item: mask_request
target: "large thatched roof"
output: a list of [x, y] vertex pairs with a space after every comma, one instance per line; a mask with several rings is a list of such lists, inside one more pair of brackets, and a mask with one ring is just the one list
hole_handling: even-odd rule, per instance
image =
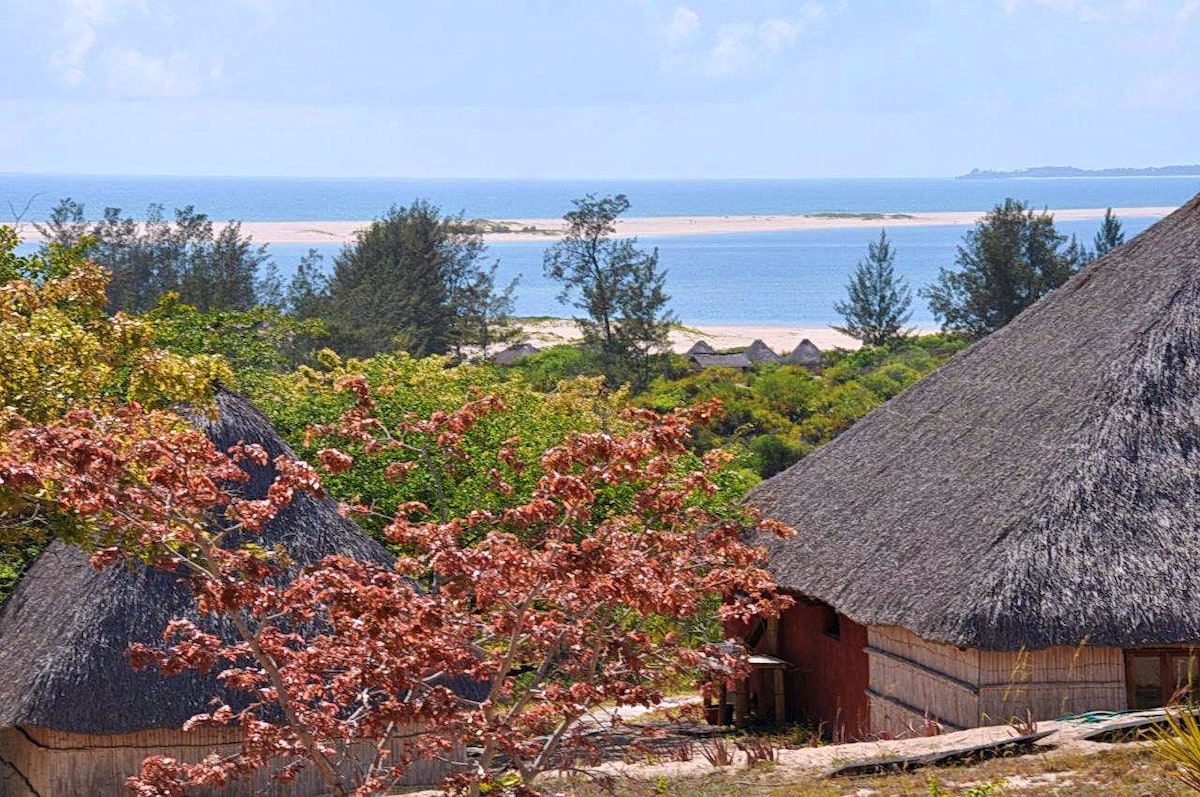
[[688, 360], [696, 367], [701, 369], [712, 368], [731, 368], [739, 370], [747, 370], [753, 367], [753, 363], [742, 353], [716, 354], [707, 354], [699, 353], [688, 356]]
[[[221, 691], [214, 677], [189, 674], [166, 678], [154, 670], [134, 671], [125, 656], [131, 642], [157, 643], [167, 622], [174, 617], [198, 618], [192, 598], [172, 575], [154, 570], [113, 567], [98, 573], [91, 567], [86, 554], [62, 543], [53, 543], [30, 569], [0, 611], [0, 726], [28, 725], [89, 734], [114, 734], [157, 728], [178, 728]], [[298, 565], [310, 564], [334, 552], [388, 564], [392, 555], [339, 514], [333, 501], [298, 492], [294, 502], [270, 523], [262, 535], [265, 545], [284, 545]], [[217, 420], [194, 419], [222, 450], [240, 441], [261, 443], [272, 457], [291, 452], [264, 417], [240, 397], [222, 390], [217, 397]], [[252, 480], [243, 488], [248, 495], [262, 496], [274, 478], [274, 467], [251, 468]]]
[[716, 350], [704, 340], [697, 340], [684, 354], [685, 358], [698, 354], [715, 354]]
[[773, 571], [783, 585], [827, 602], [860, 623], [904, 626], [927, 639], [990, 650], [1080, 643], [1124, 646], [1200, 639], [1200, 196], [1123, 247], [1097, 261], [1026, 312], [863, 419], [827, 446], [753, 490], [747, 501], [800, 530], [796, 539], [769, 543]]

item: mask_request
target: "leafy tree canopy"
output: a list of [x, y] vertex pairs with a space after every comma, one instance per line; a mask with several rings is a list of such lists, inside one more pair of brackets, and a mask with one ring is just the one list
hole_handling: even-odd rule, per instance
[[1025, 309], [1068, 279], [1087, 260], [1083, 249], [1074, 241], [1067, 247], [1068, 239], [1055, 230], [1052, 216], [1046, 212], [1036, 212], [1020, 201], [1008, 199], [997, 206], [966, 235], [957, 252], [957, 270], [941, 269], [937, 282], [921, 291], [945, 331], [980, 337], [1003, 327]]

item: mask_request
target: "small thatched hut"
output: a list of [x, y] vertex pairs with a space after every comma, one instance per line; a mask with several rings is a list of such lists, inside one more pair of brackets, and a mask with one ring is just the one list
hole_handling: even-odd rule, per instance
[[[161, 754], [192, 762], [212, 752], [235, 752], [241, 735], [235, 727], [182, 731], [183, 724], [223, 691], [213, 673], [166, 677], [153, 670], [134, 671], [125, 656], [132, 642], [157, 643], [168, 620], [179, 616], [207, 625], [198, 615], [192, 597], [173, 575], [153, 569], [112, 567], [98, 573], [81, 550], [57, 541], [38, 559], [0, 610], [0, 795], [7, 797], [47, 797], [51, 795], [114, 795], [124, 793], [124, 778], [139, 772], [144, 757]], [[284, 546], [299, 567], [336, 553], [387, 564], [392, 555], [340, 515], [333, 501], [301, 493], [263, 530], [262, 544]], [[194, 418], [220, 449], [242, 441], [261, 443], [272, 457], [291, 453], [269, 422], [243, 399], [224, 390], [217, 395], [217, 419]], [[289, 789], [268, 783], [265, 773], [258, 783], [215, 792], [221, 794], [297, 795], [321, 792], [314, 774], [306, 770]], [[252, 480], [242, 488], [250, 496], [264, 496], [275, 476], [273, 467], [249, 467]], [[411, 782], [434, 783], [443, 774], [433, 765], [413, 769]]]
[[521, 343], [509, 347], [493, 355], [490, 359], [492, 363], [502, 366], [510, 366], [523, 359], [541, 351], [538, 347], [528, 343]]
[[775, 364], [783, 362], [783, 358], [770, 348], [760, 339], [755, 339], [744, 352], [745, 356], [754, 364]]
[[805, 338], [783, 360], [783, 364], [803, 367], [812, 370], [821, 368], [821, 351], [809, 339]]
[[694, 355], [701, 354], [716, 354], [716, 350], [704, 340], [697, 340], [684, 354], [684, 358], [689, 358]]
[[731, 354], [694, 354], [687, 357], [694, 370], [703, 370], [709, 368], [729, 368], [744, 372], [750, 370], [754, 365], [743, 353], [733, 353]]
[[1014, 716], [1044, 718], [1088, 710], [1115, 710], [1159, 706], [1200, 677], [1200, 566], [1200, 196], [1132, 241], [1094, 263], [1005, 327], [969, 348], [812, 455], [751, 491], [748, 503], [799, 529], [796, 538], [768, 541], [770, 570], [800, 602], [761, 636], [790, 664], [789, 707], [848, 735], [903, 731], [930, 718], [951, 729], [1007, 721]]

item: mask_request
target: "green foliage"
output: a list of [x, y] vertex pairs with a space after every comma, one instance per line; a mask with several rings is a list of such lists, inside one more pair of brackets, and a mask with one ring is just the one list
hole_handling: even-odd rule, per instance
[[879, 241], [869, 243], [867, 259], [859, 262], [854, 275], [847, 285], [848, 300], [834, 304], [834, 310], [845, 319], [845, 325], [834, 328], [871, 346], [885, 345], [905, 335], [904, 326], [911, 317], [912, 293], [905, 279], [894, 274], [895, 253], [887, 239], [886, 232], [881, 230]]
[[1020, 201], [1007, 199], [997, 206], [966, 235], [956, 257], [957, 271], [942, 268], [937, 282], [921, 291], [945, 331], [981, 337], [1004, 326], [1026, 308], [1067, 280], [1087, 259], [1077, 241], [1064, 248], [1068, 240], [1055, 229], [1052, 216], [1047, 212], [1037, 213]]
[[1157, 757], [1173, 767], [1173, 774], [1181, 783], [1200, 793], [1200, 722], [1197, 718], [1194, 707], [1176, 707], [1167, 709], [1165, 714], [1166, 726], [1153, 731], [1154, 746], [1153, 751]]
[[607, 377], [612, 384], [628, 381], [639, 391], [648, 384], [653, 369], [659, 364], [674, 317], [667, 308], [669, 297], [665, 291], [665, 273], [658, 271], [658, 250], [647, 253], [636, 247], [637, 240], [613, 238], [618, 217], [629, 208], [629, 200], [622, 194], [598, 198], [589, 194], [573, 201], [575, 209], [563, 215], [569, 229], [563, 239], [546, 250], [543, 265], [545, 276], [563, 285], [558, 301], [571, 304], [586, 314], [576, 318], [584, 337], [584, 344], [599, 353]]
[[509, 367], [510, 372], [517, 374], [534, 389], [544, 392], [552, 392], [560, 381], [602, 373], [602, 364], [596, 352], [576, 345], [561, 345], [551, 347], [530, 356], [523, 358]]
[[324, 323], [318, 318], [302, 320], [284, 314], [277, 308], [261, 306], [247, 311], [202, 311], [183, 303], [173, 294], [167, 294], [157, 307], [142, 317], [153, 325], [155, 344], [181, 355], [219, 355], [233, 370], [240, 384], [264, 372], [284, 370], [306, 360], [311, 352], [326, 338]]
[[859, 418], [927, 374], [967, 344], [963, 338], [940, 334], [905, 339], [887, 347], [864, 347], [852, 352], [830, 351], [825, 369], [818, 375], [798, 366], [761, 366], [746, 374], [724, 369], [707, 369], [674, 379], [656, 379], [639, 402], [659, 411], [720, 397], [727, 417], [696, 433], [699, 451], [718, 446], [740, 451], [747, 465], [764, 479], [784, 469], [846, 429]]
[[82, 246], [98, 265], [113, 274], [108, 291], [110, 309], [144, 312], [153, 308], [166, 293], [176, 292], [184, 301], [203, 310], [248, 310], [256, 304], [260, 267], [268, 258], [265, 246], [254, 246], [249, 236], [242, 237], [240, 222], [229, 222], [217, 233], [208, 217], [189, 206], [175, 210], [174, 220], [165, 218], [162, 205], [150, 205], [143, 223], [121, 215], [120, 208], [106, 207], [101, 222], [86, 221], [84, 205], [68, 198], [61, 201], [52, 211], [48, 223], [34, 225], [51, 246], [71, 247]]
[[[312, 424], [332, 424], [352, 405], [352, 396], [334, 389], [338, 379], [363, 373], [378, 404], [379, 417], [391, 428], [404, 418], [428, 417], [439, 411], [448, 412], [488, 393], [500, 396], [509, 411], [483, 416], [466, 437], [467, 460], [444, 456], [435, 439], [411, 438], [412, 449], [392, 451], [345, 472], [324, 477], [331, 493], [389, 515], [403, 502], [418, 501], [432, 507], [442, 504], [450, 515], [464, 515], [481, 506], [508, 506], [533, 484], [539, 475], [534, 468], [514, 474], [502, 460], [500, 452], [509, 448], [522, 459], [537, 460], [537, 455], [573, 431], [619, 431], [627, 427], [619, 415], [628, 402], [627, 393], [604, 389], [601, 379], [582, 379], [564, 382], [548, 394], [533, 389], [520, 378], [505, 378], [491, 365], [461, 364], [453, 367], [445, 357], [414, 358], [404, 353], [380, 355], [366, 360], [343, 361], [327, 352], [320, 370], [303, 366], [293, 372], [268, 376], [251, 390], [251, 397], [302, 456], [315, 461], [317, 452], [329, 443], [315, 438], [306, 439], [305, 431]], [[407, 462], [415, 465], [405, 480], [398, 483], [384, 475], [389, 465]], [[494, 470], [501, 472], [516, 490], [511, 495], [497, 489]], [[362, 452], [346, 449], [352, 456]]]
[[0, 428], [14, 414], [36, 423], [57, 418], [73, 407], [108, 400], [133, 400], [159, 405], [175, 401], [202, 400], [211, 394], [211, 381], [230, 378], [230, 370], [217, 357], [179, 355], [154, 345], [154, 322], [121, 314], [110, 316], [105, 312], [105, 291], [109, 275], [84, 257], [86, 242], [69, 248], [54, 242], [37, 255], [19, 256], [14, 252], [19, 239], [11, 228], [0, 226], [0, 277], [6, 289], [0, 293], [0, 409]]
[[[447, 353], [467, 344], [493, 341], [511, 307], [515, 281], [497, 294], [494, 282], [495, 268], [480, 264], [485, 250], [479, 230], [459, 217], [442, 216], [438, 207], [419, 199], [407, 207], [394, 207], [364, 230], [337, 256], [329, 288], [328, 313], [335, 349], [346, 356], [366, 356], [398, 349], [417, 356]], [[320, 286], [314, 283], [311, 289], [302, 285], [295, 293], [313, 300], [319, 307]]]

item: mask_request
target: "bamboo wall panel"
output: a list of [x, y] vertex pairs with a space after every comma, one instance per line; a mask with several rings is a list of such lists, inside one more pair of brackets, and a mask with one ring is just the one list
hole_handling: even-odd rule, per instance
[[927, 716], [964, 728], [973, 727], [978, 723], [979, 709], [979, 697], [973, 687], [966, 688], [897, 657], [882, 654], [868, 649], [870, 665], [870, 687], [873, 691], [886, 697], [892, 697], [922, 712], [922, 717]]
[[[12, 762], [32, 787], [32, 791], [19, 784], [21, 778], [10, 777], [0, 781], [0, 797], [41, 797], [77, 795], [118, 795], [124, 793], [124, 779], [139, 772], [144, 758], [151, 755], [164, 755], [191, 763], [214, 751], [226, 755], [237, 751], [240, 735], [236, 729], [199, 729], [191, 732], [160, 730], [113, 736], [89, 736], [34, 728], [0, 729], [0, 758]], [[265, 797], [293, 797], [325, 792], [324, 786], [314, 771], [306, 767], [292, 784], [285, 786], [272, 782], [267, 770], [248, 783], [217, 790], [189, 790], [189, 797], [226, 797], [255, 794]], [[407, 785], [427, 785], [437, 783], [447, 772], [447, 766], [439, 762], [419, 762], [410, 768], [402, 782]], [[397, 753], [401, 746], [399, 740], [392, 745]]]
[[980, 684], [988, 686], [1015, 683], [1069, 683], [1092, 682], [1124, 682], [1124, 653], [1118, 648], [1079, 646], [1075, 647], [1056, 647], [1033, 651], [999, 652], [983, 652], [980, 657]]
[[1004, 724], [1015, 718], [1025, 719], [1028, 713], [1036, 720], [1046, 720], [1089, 711], [1117, 711], [1126, 709], [1127, 697], [1124, 681], [1108, 683], [1056, 684], [1023, 684], [982, 687], [980, 698], [981, 724]]
[[979, 681], [980, 651], [972, 649], [961, 649], [946, 644], [930, 642], [903, 628], [896, 627], [870, 626], [868, 636], [870, 646], [895, 654], [962, 681], [977, 685]]
[[870, 721], [873, 735], [883, 738], [905, 738], [920, 734], [926, 722], [925, 716], [919, 712], [913, 711], [887, 700], [872, 696], [869, 701]]

